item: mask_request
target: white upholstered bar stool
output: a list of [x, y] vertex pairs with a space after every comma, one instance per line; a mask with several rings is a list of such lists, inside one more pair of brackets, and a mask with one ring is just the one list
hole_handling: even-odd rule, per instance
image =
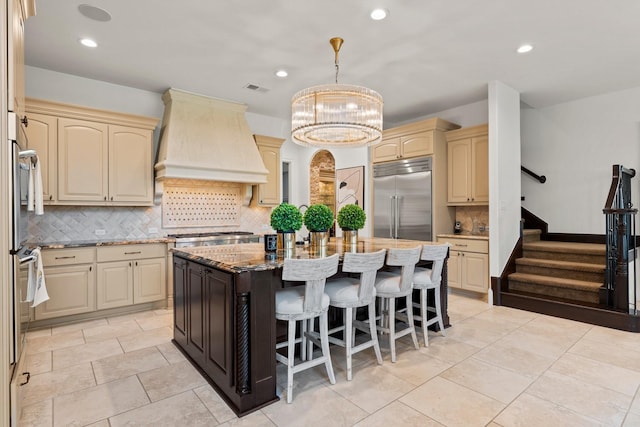
[[[328, 335], [328, 317], [329, 297], [324, 291], [326, 279], [337, 272], [338, 262], [338, 253], [329, 257], [310, 259], [303, 259], [285, 258], [282, 274], [282, 280], [289, 281], [304, 281], [306, 285], [288, 287], [276, 291], [275, 298], [275, 318], [288, 321], [288, 337], [286, 342], [278, 344], [276, 348], [287, 347], [287, 357], [276, 352], [276, 360], [287, 365], [287, 402], [292, 403], [293, 374], [324, 363], [331, 383], [335, 385], [335, 377], [330, 357]], [[316, 359], [305, 361], [304, 355], [302, 363], [295, 364], [295, 344], [301, 340], [296, 340], [296, 327], [297, 321], [312, 321], [319, 316], [319, 339], [309, 338], [322, 348], [322, 356]], [[305, 340], [303, 339], [300, 347], [304, 348]], [[306, 328], [302, 326], [301, 330], [303, 334]]]
[[[329, 331], [329, 342], [345, 347], [347, 367], [347, 380], [352, 380], [352, 355], [369, 348], [373, 347], [379, 364], [383, 363], [377, 335], [375, 307], [376, 295], [374, 286], [377, 272], [384, 264], [386, 249], [371, 253], [359, 253], [345, 252], [341, 272], [350, 273], [359, 273], [361, 277], [340, 277], [327, 280], [325, 291], [330, 296], [330, 305], [336, 307], [344, 309], [344, 324]], [[355, 332], [356, 328], [370, 335], [370, 339], [355, 346]], [[357, 307], [368, 307], [368, 322], [357, 321]], [[343, 333], [342, 340], [330, 335], [340, 331]]]
[[[433, 324], [438, 323], [439, 329], [443, 336], [446, 336], [443, 321], [440, 296], [442, 270], [449, 246], [448, 244], [440, 245], [424, 245], [419, 259], [432, 262], [432, 268], [428, 268], [416, 267], [413, 278], [413, 289], [420, 289], [420, 303], [413, 303], [413, 307], [419, 307], [421, 315], [421, 326], [424, 339], [425, 347], [428, 347], [428, 327]], [[434, 307], [427, 306], [427, 294], [429, 290], [434, 290]], [[429, 320], [426, 319], [429, 311], [436, 313], [436, 316]]]
[[401, 266], [400, 272], [390, 272], [384, 271], [378, 272], [375, 285], [377, 297], [381, 301], [380, 320], [380, 330], [389, 334], [389, 339], [391, 354], [391, 361], [395, 363], [396, 359], [396, 349], [395, 340], [410, 333], [415, 347], [419, 350], [413, 319], [412, 310], [407, 310], [407, 327], [397, 332], [396, 327], [396, 298], [406, 297], [407, 308], [412, 306], [412, 286], [415, 267], [419, 259], [422, 247], [418, 246], [414, 248], [388, 248], [386, 262], [387, 266]]

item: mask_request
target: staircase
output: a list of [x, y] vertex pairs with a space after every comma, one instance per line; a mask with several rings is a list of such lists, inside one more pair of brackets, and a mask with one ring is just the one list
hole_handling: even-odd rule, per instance
[[540, 241], [541, 230], [524, 230], [523, 243], [523, 257], [516, 260], [516, 272], [508, 275], [509, 292], [535, 296], [557, 301], [571, 302], [576, 304], [597, 306], [600, 302], [599, 288], [604, 284], [606, 264], [606, 246], [601, 244], [551, 241]]

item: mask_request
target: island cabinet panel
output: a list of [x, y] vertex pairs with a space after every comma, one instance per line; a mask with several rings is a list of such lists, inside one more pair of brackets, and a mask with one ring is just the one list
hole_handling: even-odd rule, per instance
[[219, 270], [211, 266], [182, 258], [174, 253], [174, 341], [238, 415], [244, 415], [277, 400], [276, 389], [275, 348], [275, 289], [282, 286], [279, 275], [272, 270], [235, 273]]

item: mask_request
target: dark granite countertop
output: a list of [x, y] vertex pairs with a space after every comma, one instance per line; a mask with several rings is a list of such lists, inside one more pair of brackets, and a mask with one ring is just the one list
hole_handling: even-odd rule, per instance
[[105, 246], [139, 244], [162, 243], [170, 243], [175, 242], [175, 238], [161, 237], [156, 238], [136, 239], [127, 239], [129, 240], [119, 239], [93, 240], [83, 240], [63, 242], [27, 242], [26, 245], [31, 248], [38, 247], [42, 249], [51, 249], [74, 248], [80, 247]]
[[228, 245], [206, 246], [179, 248], [170, 249], [177, 255], [212, 267], [220, 270], [232, 273], [240, 273], [250, 271], [272, 270], [282, 267], [285, 258], [315, 258], [329, 256], [338, 253], [341, 259], [345, 251], [353, 251], [365, 253], [390, 248], [410, 248], [420, 245], [437, 243], [433, 242], [380, 238], [359, 238], [357, 248], [344, 247], [340, 238], [332, 238], [324, 250], [315, 250], [306, 245], [297, 247], [289, 252], [281, 250], [269, 254], [264, 251], [264, 245], [260, 243], [248, 243]]
[[476, 234], [469, 232], [464, 232], [460, 233], [448, 233], [438, 234], [437, 237], [442, 238], [460, 238], [467, 239], [484, 240], [488, 240], [489, 236], [488, 232], [483, 232]]

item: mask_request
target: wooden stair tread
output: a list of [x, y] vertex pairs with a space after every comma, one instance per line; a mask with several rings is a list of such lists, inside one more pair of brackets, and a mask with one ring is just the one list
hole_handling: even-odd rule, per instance
[[606, 264], [596, 264], [567, 261], [533, 258], [525, 258], [516, 258], [516, 265], [525, 265], [539, 267], [546, 267], [567, 270], [594, 272], [603, 272], [606, 268]]
[[560, 252], [562, 253], [569, 252], [581, 254], [606, 255], [606, 245], [602, 244], [592, 243], [564, 242], [556, 241], [536, 241], [534, 242], [527, 242], [523, 243], [523, 249], [533, 251]]
[[598, 292], [599, 288], [604, 284], [602, 283], [585, 281], [581, 280], [563, 278], [559, 278], [548, 276], [544, 276], [525, 273], [520, 273], [516, 272], [509, 275], [509, 280], [533, 283], [540, 285], [552, 286], [587, 291]]
[[539, 229], [524, 229], [523, 232], [524, 235], [540, 235], [542, 231]]

